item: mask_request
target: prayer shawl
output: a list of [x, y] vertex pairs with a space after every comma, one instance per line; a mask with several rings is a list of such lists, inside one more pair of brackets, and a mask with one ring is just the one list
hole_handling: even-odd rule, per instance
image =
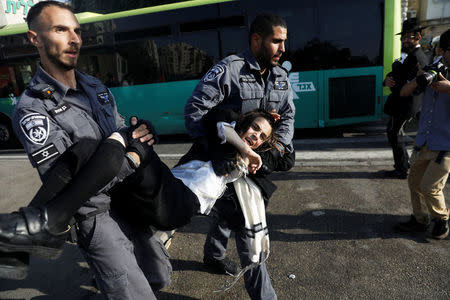
[[200, 214], [209, 214], [217, 199], [222, 196], [226, 188], [226, 184], [232, 182], [241, 177], [245, 174], [247, 166], [245, 164], [242, 160], [238, 160], [237, 168], [231, 172], [228, 176], [217, 176], [213, 170], [211, 161], [193, 160], [171, 169], [172, 174], [183, 182], [198, 198], [200, 205]]
[[258, 186], [248, 177], [241, 177], [234, 181], [233, 183], [245, 220], [245, 228], [248, 240], [249, 251], [250, 258], [253, 263], [259, 263], [260, 261], [261, 253], [264, 252], [267, 259], [269, 252], [269, 238], [265, 212], [265, 206], [261, 192]]
[[221, 288], [214, 292], [223, 292], [228, 290], [249, 270], [266, 261], [270, 253], [269, 244], [269, 238], [265, 212], [265, 206], [261, 191], [260, 189], [249, 177], [243, 176], [234, 181], [233, 183], [245, 221], [245, 228], [247, 235], [247, 242], [249, 249], [249, 256], [252, 262], [251, 264], [245, 267], [235, 276], [234, 280], [226, 284]]

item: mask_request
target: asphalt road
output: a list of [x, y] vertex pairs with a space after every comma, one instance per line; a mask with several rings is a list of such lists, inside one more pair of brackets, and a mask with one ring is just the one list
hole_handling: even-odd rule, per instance
[[[394, 231], [393, 226], [400, 220], [406, 220], [410, 212], [409, 194], [406, 180], [385, 179], [379, 171], [388, 168], [392, 163], [391, 158], [376, 159], [350, 158], [355, 152], [382, 153], [388, 149], [382, 138], [356, 135], [348, 138], [353, 138], [353, 142], [341, 142], [346, 139], [326, 141], [322, 139], [309, 142], [301, 141], [295, 146], [298, 153], [322, 151], [326, 154], [309, 160], [311, 165], [306, 166], [298, 154], [297, 166], [288, 172], [272, 175], [278, 188], [267, 208], [267, 217], [270, 231], [271, 251], [267, 264], [273, 285], [280, 299], [450, 299], [450, 240], [435, 241], [424, 235], [403, 235]], [[195, 217], [190, 224], [178, 230], [174, 236], [169, 250], [173, 267], [172, 284], [157, 294], [158, 299], [248, 299], [242, 279], [229, 291], [221, 293], [213, 293], [230, 279], [228, 276], [209, 273], [202, 265], [202, 249], [209, 222], [208, 217]], [[95, 288], [87, 265], [75, 246], [66, 243], [64, 254], [57, 260], [50, 261], [32, 258], [29, 276], [24, 281], [0, 280], [0, 299], [103, 299]], [[0, 212], [9, 212], [27, 203], [40, 185], [38, 176], [21, 153], [2, 153], [0, 157]], [[164, 159], [170, 166], [176, 159], [176, 154], [184, 149], [179, 143], [169, 141], [158, 148], [158, 153], [166, 155]], [[228, 252], [232, 259], [237, 260], [235, 244], [231, 240]], [[449, 205], [450, 193], [447, 184], [445, 195]], [[363, 140], [356, 142], [355, 137]]]

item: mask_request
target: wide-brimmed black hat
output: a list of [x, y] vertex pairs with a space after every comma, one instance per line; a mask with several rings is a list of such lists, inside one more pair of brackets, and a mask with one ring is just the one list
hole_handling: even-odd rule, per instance
[[427, 26], [422, 27], [419, 23], [417, 19], [418, 18], [412, 18], [404, 21], [402, 27], [402, 32], [396, 34], [399, 35], [404, 33], [413, 32], [419, 32], [427, 27]]

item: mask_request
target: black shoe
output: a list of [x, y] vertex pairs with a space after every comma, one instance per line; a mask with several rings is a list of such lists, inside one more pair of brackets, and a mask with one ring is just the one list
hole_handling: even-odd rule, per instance
[[440, 219], [435, 221], [435, 224], [431, 234], [434, 239], [443, 239], [447, 237], [449, 233], [449, 227], [448, 222], [449, 221]]
[[210, 258], [204, 257], [203, 261], [205, 265], [216, 272], [220, 274], [227, 274], [233, 276], [237, 275], [239, 273], [239, 269], [238, 265], [227, 257], [221, 260], [218, 260]]
[[57, 259], [62, 252], [62, 248], [66, 240], [66, 235], [69, 230], [59, 233], [54, 233], [50, 232], [47, 223], [47, 214], [44, 208], [25, 207], [16, 212], [9, 214], [0, 214], [0, 251], [7, 252], [25, 252], [43, 257], [47, 259]]
[[412, 215], [409, 221], [405, 222], [398, 223], [396, 226], [396, 229], [403, 232], [426, 232], [428, 228], [428, 225], [417, 222], [416, 218]]
[[6, 279], [21, 280], [25, 279], [27, 277], [29, 264], [29, 254], [22, 252], [16, 252], [10, 253], [0, 252], [0, 278]]
[[397, 170], [392, 170], [388, 171], [384, 171], [384, 176], [389, 178], [406, 179], [408, 174], [405, 172]]

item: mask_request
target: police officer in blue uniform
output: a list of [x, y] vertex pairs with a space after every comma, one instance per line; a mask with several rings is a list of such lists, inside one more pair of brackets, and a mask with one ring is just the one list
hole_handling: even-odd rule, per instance
[[[250, 49], [240, 54], [227, 57], [211, 68], [198, 84], [185, 107], [185, 123], [189, 134], [196, 139], [190, 152], [197, 151], [208, 147], [205, 137], [206, 131], [203, 125], [202, 118], [214, 107], [232, 110], [239, 113], [243, 113], [260, 108], [273, 113], [280, 117], [276, 131], [280, 144], [279, 150], [271, 151], [271, 155], [262, 156], [263, 160], [263, 168], [268, 173], [281, 170], [277, 168], [270, 170], [268, 161], [285, 157], [289, 163], [284, 164], [283, 171], [292, 167], [293, 163], [292, 156], [293, 148], [292, 144], [295, 109], [293, 102], [293, 93], [288, 78], [288, 72], [277, 64], [285, 50], [284, 45], [287, 35], [287, 27], [285, 21], [279, 17], [271, 14], [257, 16], [250, 28], [249, 41]], [[236, 235], [236, 242], [242, 266], [249, 265], [248, 250], [243, 229], [243, 216], [240, 210], [231, 213], [231, 217], [224, 217], [223, 211], [232, 210], [236, 205], [236, 197], [231, 185], [229, 186], [227, 194], [216, 202], [215, 211], [221, 210], [216, 217], [215, 223], [207, 236], [204, 248], [204, 263], [222, 273], [230, 273], [234, 275], [238, 272], [238, 266], [226, 257], [225, 252], [232, 228]], [[276, 299], [276, 295], [270, 281], [265, 262], [245, 273], [245, 285], [251, 299]], [[274, 189], [273, 184], [257, 174], [254, 178], [262, 189], [266, 201]], [[239, 220], [235, 223], [232, 219]]]
[[[41, 63], [28, 88], [20, 98], [13, 115], [13, 123], [15, 132], [23, 144], [33, 166], [37, 168], [40, 176], [44, 178], [56, 159], [71, 146], [86, 139], [97, 141], [103, 140], [119, 129], [125, 126], [122, 118], [119, 114], [112, 94], [98, 79], [75, 70], [80, 48], [82, 43], [80, 26], [69, 6], [56, 1], [45, 1], [37, 4], [30, 9], [27, 18], [29, 28], [28, 37], [31, 42], [39, 51]], [[152, 287], [158, 290], [170, 282], [171, 268], [167, 252], [159, 239], [153, 236], [151, 229], [133, 226], [109, 209], [110, 197], [105, 193], [100, 192], [88, 200], [78, 211], [78, 244], [95, 275], [99, 288], [108, 299], [155, 299]], [[41, 211], [29, 207], [21, 211], [28, 227], [22, 230], [30, 235], [37, 234], [48, 217]], [[57, 249], [65, 237], [66, 228], [49, 227], [45, 224], [46, 235]], [[115, 181], [119, 181], [134, 172], [134, 167], [125, 158]], [[151, 144], [152, 135], [143, 127], [133, 133], [144, 142]], [[45, 254], [50, 257], [54, 254], [50, 251]], [[21, 228], [12, 228], [13, 233]]]

